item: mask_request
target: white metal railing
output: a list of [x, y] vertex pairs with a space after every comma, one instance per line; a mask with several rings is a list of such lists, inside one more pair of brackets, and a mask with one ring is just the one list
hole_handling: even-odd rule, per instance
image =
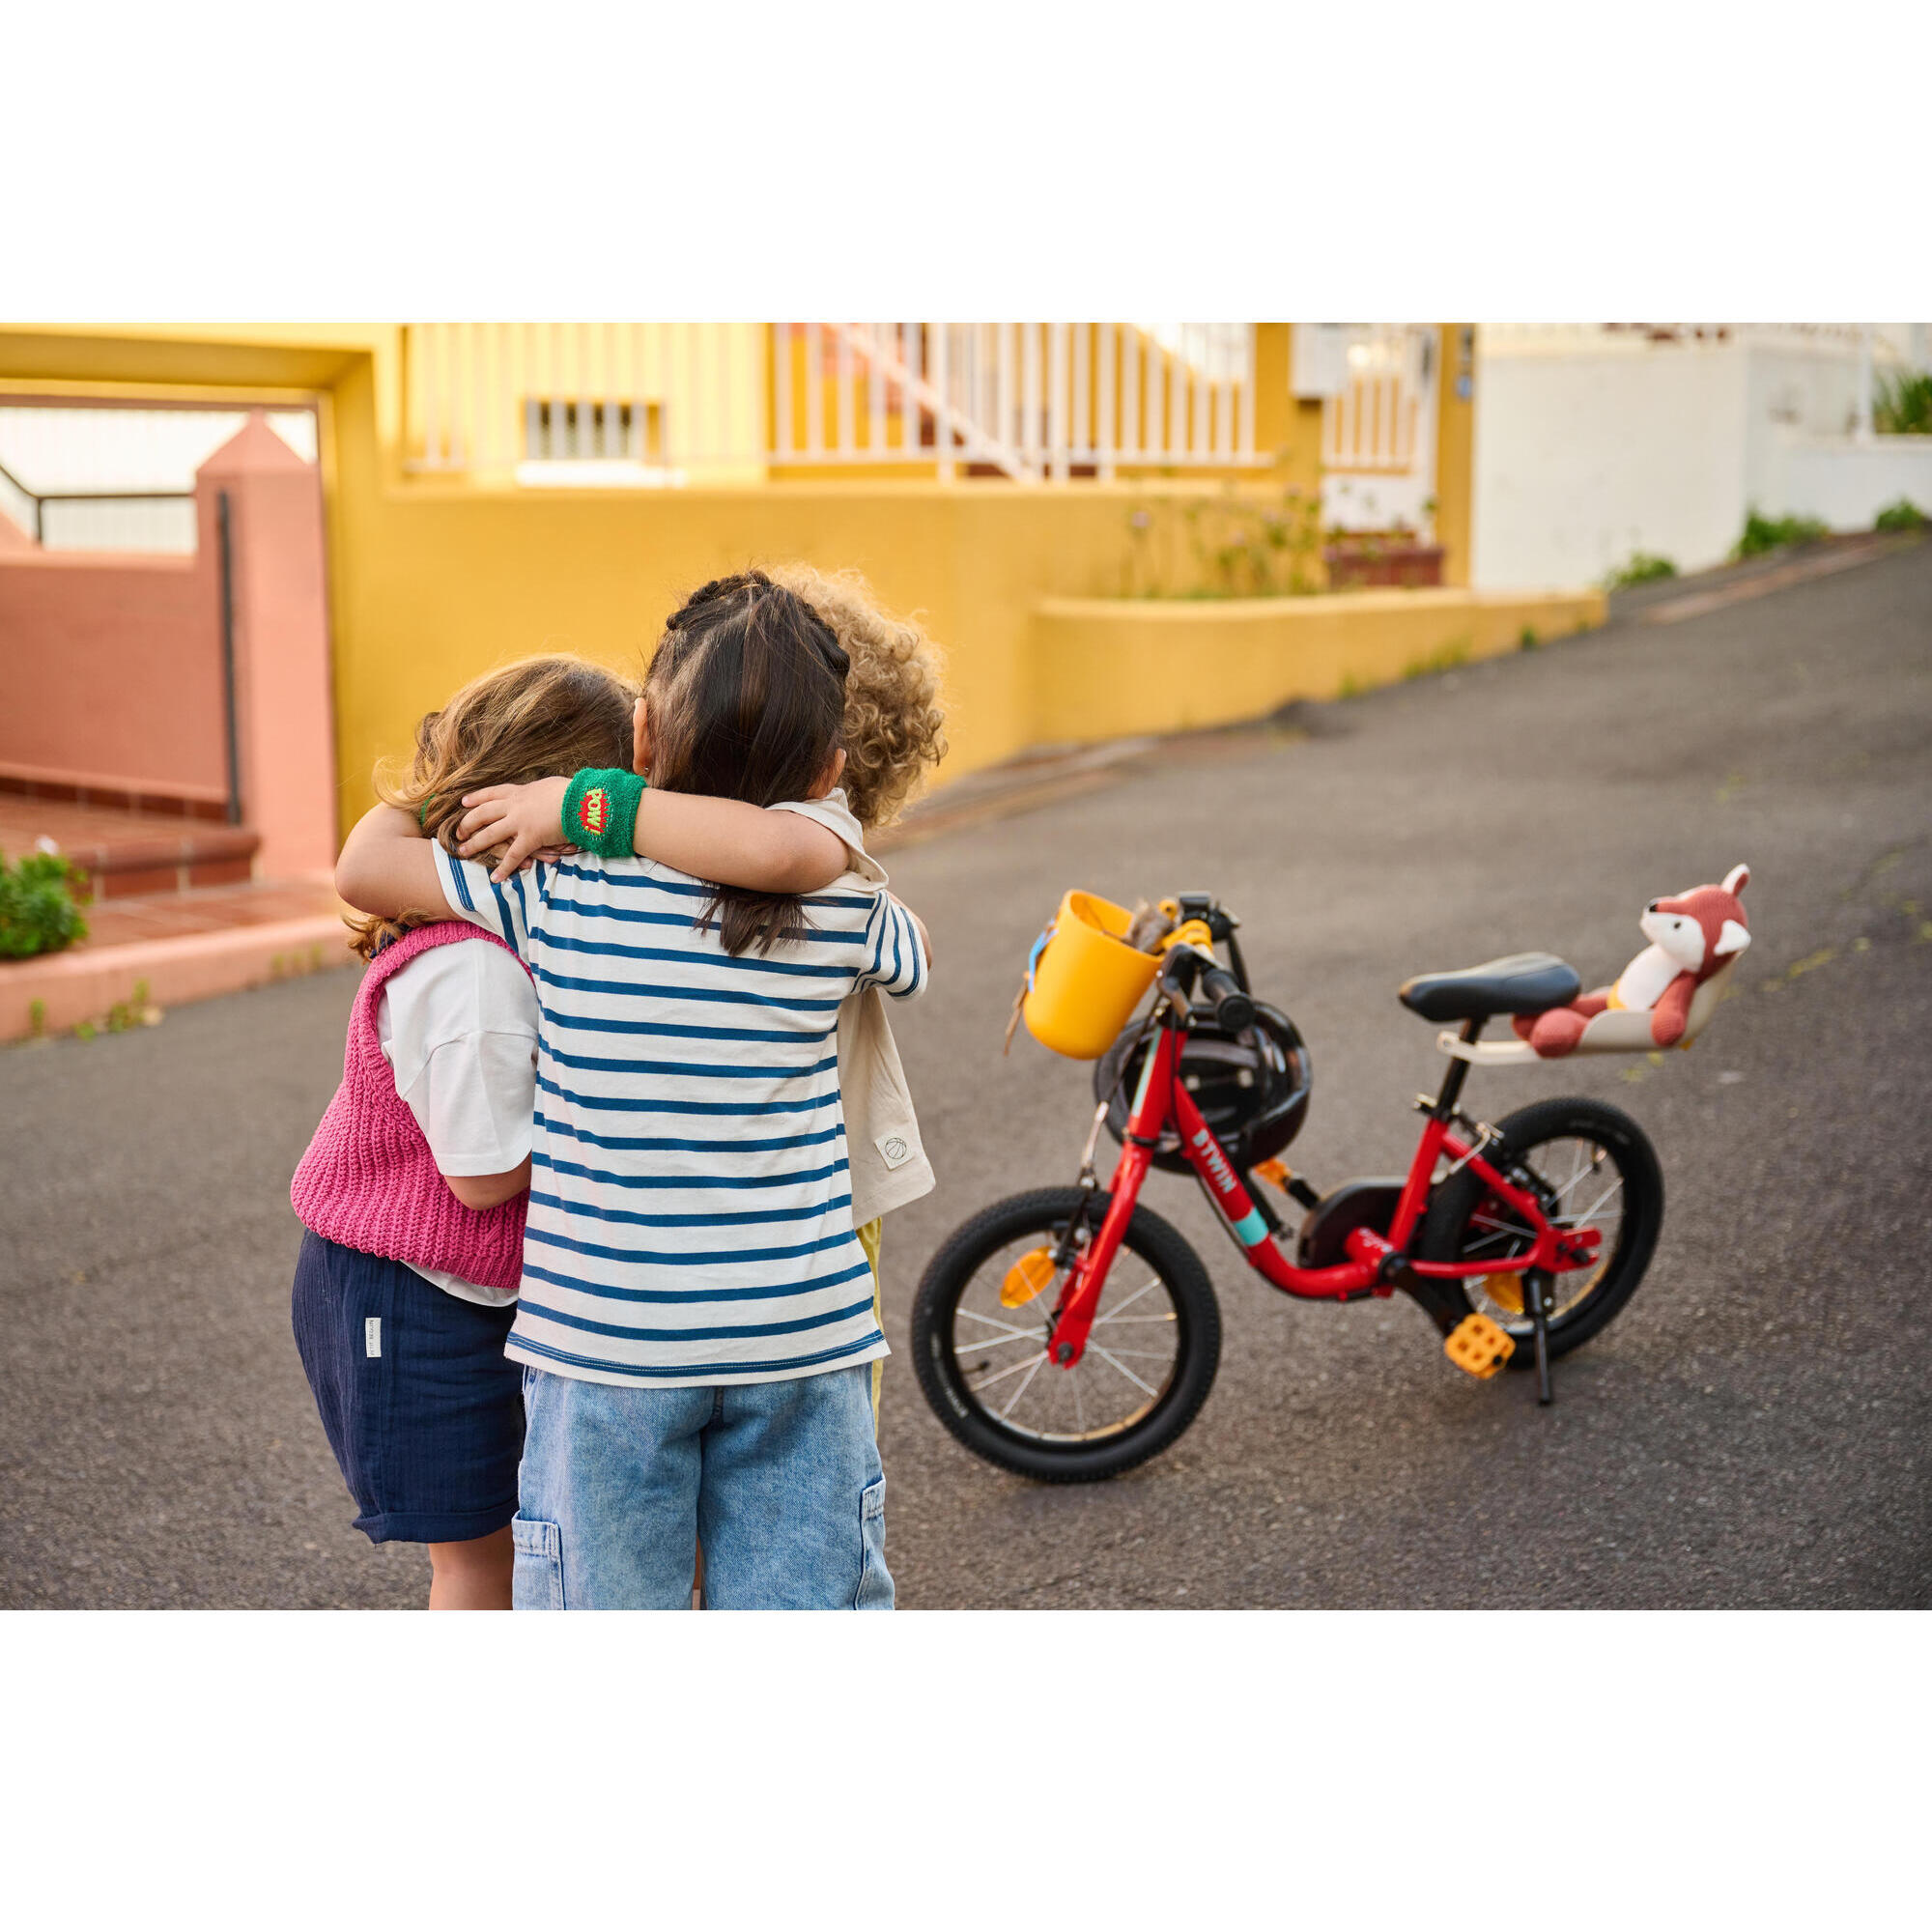
[[772, 462], [779, 465], [917, 463], [934, 465], [941, 476], [988, 471], [1030, 482], [1087, 476], [1107, 480], [1122, 469], [1245, 467], [1268, 460], [1255, 448], [1254, 332], [1251, 325], [847, 323], [778, 325], [775, 333]]
[[1271, 460], [1255, 449], [1255, 328], [1247, 324], [848, 323], [772, 324], [414, 325], [406, 333], [407, 464], [419, 471], [514, 475], [519, 481], [666, 482], [881, 466], [921, 467], [941, 476], [998, 475], [1028, 482], [1108, 479], [1125, 470], [1241, 469]]
[[1814, 323], [1607, 323], [1532, 324], [1484, 323], [1480, 330], [1480, 346], [1485, 354], [1529, 355], [1623, 352], [1634, 355], [1687, 346], [1750, 345], [1803, 348], [1849, 359], [1860, 355], [1869, 340], [1879, 361], [1909, 361], [1912, 326]]
[[1324, 401], [1321, 454], [1324, 470], [1354, 473], [1404, 473], [1432, 452], [1435, 350], [1435, 329], [1423, 325], [1357, 325], [1349, 329], [1348, 376], [1339, 393]]
[[[203, 463], [245, 424], [246, 411], [201, 407], [139, 407], [109, 403], [56, 404], [21, 399], [0, 402], [0, 515], [46, 550], [192, 554], [196, 548], [195, 474]], [[270, 411], [269, 422], [305, 461], [317, 460], [317, 432], [313, 411]]]
[[1430, 325], [1350, 325], [1347, 330], [1347, 373], [1338, 391], [1323, 402], [1321, 450], [1323, 516], [1330, 527], [1346, 529], [1383, 529], [1400, 526], [1427, 533], [1433, 530], [1436, 479], [1436, 387], [1439, 375], [1437, 330]]

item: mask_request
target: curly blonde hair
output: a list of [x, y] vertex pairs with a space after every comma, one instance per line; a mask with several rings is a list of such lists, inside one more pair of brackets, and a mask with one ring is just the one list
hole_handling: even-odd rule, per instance
[[849, 657], [842, 736], [847, 758], [841, 781], [854, 816], [868, 830], [888, 826], [900, 816], [948, 750], [942, 691], [943, 657], [920, 624], [885, 611], [863, 576], [851, 569], [827, 575], [802, 562], [770, 567], [768, 576], [814, 608]]

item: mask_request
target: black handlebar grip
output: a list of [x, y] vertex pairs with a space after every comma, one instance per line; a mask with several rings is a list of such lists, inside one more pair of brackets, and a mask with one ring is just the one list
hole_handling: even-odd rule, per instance
[[1205, 998], [1213, 1003], [1217, 1023], [1232, 1033], [1244, 1032], [1254, 1024], [1255, 1009], [1252, 998], [1242, 990], [1233, 975], [1218, 966], [1209, 966], [1202, 973], [1200, 984]]

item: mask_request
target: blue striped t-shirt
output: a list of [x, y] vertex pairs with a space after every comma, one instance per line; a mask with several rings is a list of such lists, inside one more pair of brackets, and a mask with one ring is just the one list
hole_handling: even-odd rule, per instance
[[927, 967], [910, 916], [875, 887], [842, 881], [805, 900], [811, 935], [762, 953], [725, 954], [714, 923], [693, 925], [712, 889], [651, 861], [578, 855], [492, 885], [488, 867], [435, 848], [447, 898], [465, 917], [508, 942], [532, 971], [539, 1000], [537, 1092], [524, 1270], [509, 1357], [561, 1375], [604, 1382], [671, 1386], [783, 1379], [867, 1362], [890, 1352], [873, 1316], [870, 1272], [853, 1226], [835, 1034], [840, 1002], [868, 983], [903, 1000], [923, 990]]

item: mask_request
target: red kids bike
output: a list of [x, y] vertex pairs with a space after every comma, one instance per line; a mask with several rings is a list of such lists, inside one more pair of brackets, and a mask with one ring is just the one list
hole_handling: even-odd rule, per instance
[[[1096, 1108], [1075, 1186], [1023, 1192], [987, 1208], [948, 1237], [923, 1273], [913, 1314], [913, 1356], [923, 1392], [943, 1423], [967, 1448], [1007, 1469], [1047, 1481], [1098, 1481], [1140, 1463], [1177, 1440], [1205, 1404], [1218, 1365], [1221, 1317], [1203, 1263], [1176, 1228], [1139, 1203], [1150, 1170], [1193, 1171], [1247, 1264], [1273, 1287], [1300, 1298], [1345, 1302], [1405, 1291], [1432, 1317], [1457, 1365], [1480, 1377], [1534, 1363], [1541, 1402], [1550, 1401], [1550, 1363], [1601, 1331], [1631, 1299], [1661, 1233], [1664, 1192], [1656, 1153], [1640, 1128], [1620, 1110], [1588, 1098], [1546, 1099], [1487, 1125], [1459, 1106], [1469, 1064], [1503, 1053], [1476, 1043], [1492, 1017], [1541, 1012], [1577, 997], [1578, 975], [1554, 955], [1533, 952], [1407, 981], [1400, 999], [1425, 1020], [1461, 1023], [1438, 1041], [1451, 1058], [1437, 1095], [1417, 1097], [1423, 1129], [1406, 1176], [1354, 1180], [1323, 1197], [1277, 1158], [1303, 1123], [1312, 1086], [1309, 1053], [1289, 1016], [1253, 997], [1231, 915], [1204, 895], [1170, 902], [1178, 923], [1161, 958], [1151, 1013], [1122, 1033], [1095, 1069]], [[1122, 1147], [1111, 1180], [1102, 1187], [1093, 1162], [1103, 1124]], [[1270, 1200], [1270, 1189], [1302, 1211], [1292, 1234]]]

